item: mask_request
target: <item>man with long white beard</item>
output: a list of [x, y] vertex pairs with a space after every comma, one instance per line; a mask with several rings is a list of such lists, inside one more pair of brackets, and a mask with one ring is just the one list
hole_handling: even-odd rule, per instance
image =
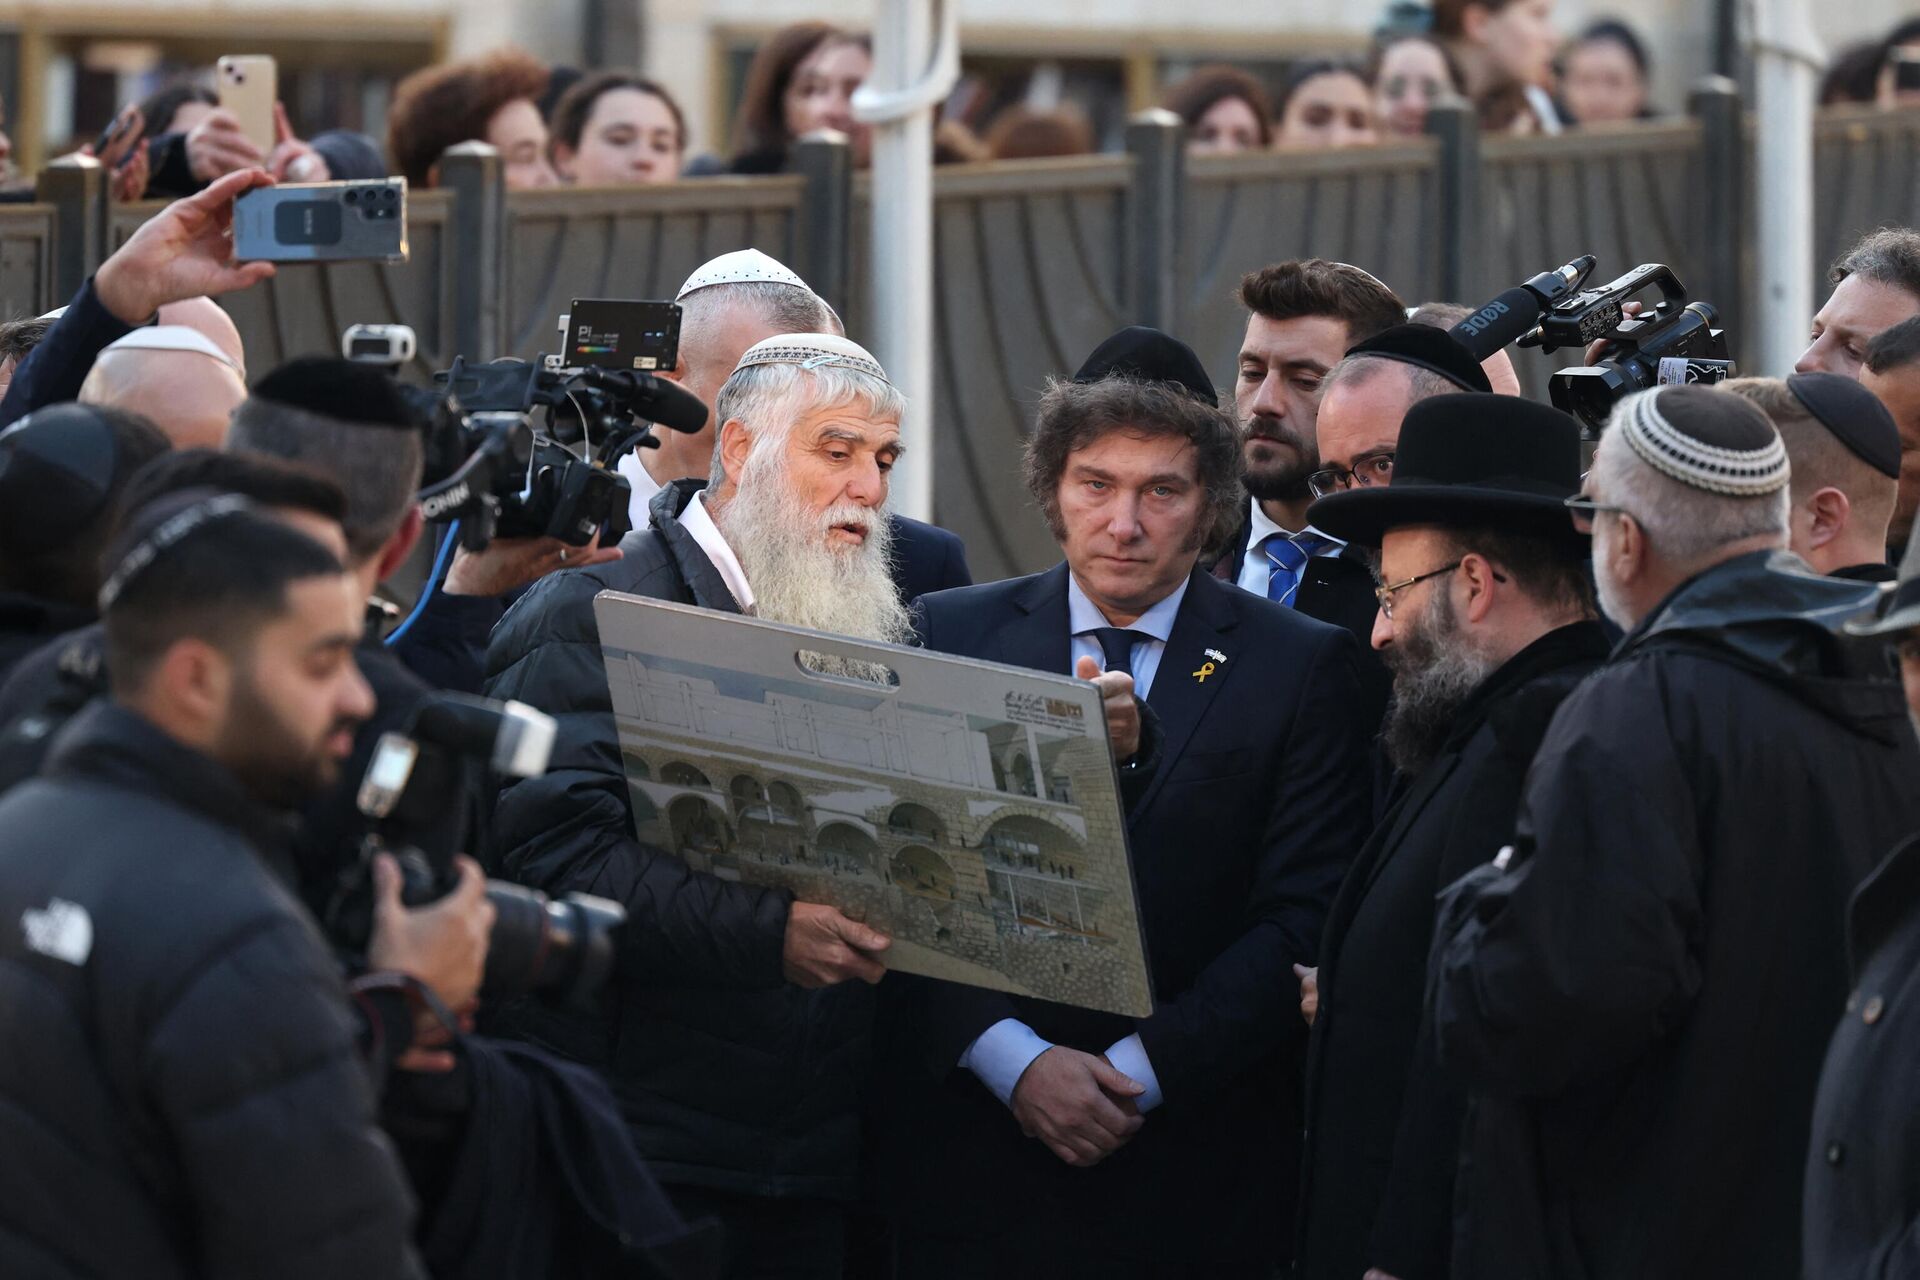
[[1317, 971], [1302, 969], [1302, 1009], [1312, 1026], [1306, 1071], [1305, 1154], [1294, 1274], [1306, 1280], [1446, 1275], [1453, 1187], [1465, 1099], [1433, 1060], [1431, 1031], [1423, 1026], [1426, 965], [1438, 892], [1513, 838], [1513, 818], [1525, 773], [1556, 706], [1608, 653], [1585, 568], [1587, 543], [1568, 522], [1562, 502], [1580, 488], [1579, 426], [1565, 413], [1515, 397], [1448, 394], [1422, 400], [1404, 415], [1391, 483], [1337, 492], [1309, 508], [1314, 527], [1379, 556], [1379, 607], [1371, 641], [1393, 674], [1393, 695], [1382, 737], [1397, 774], [1384, 816], [1350, 868], [1329, 913]]
[[[1793, 1279], [1802, 1273], [1800, 1214], [1811, 1110], [1825, 1042], [1848, 997], [1846, 901], [1876, 859], [1920, 826], [1920, 755], [1898, 687], [1853, 673], [1831, 628], [1872, 601], [1874, 586], [1819, 576], [1788, 552], [1789, 460], [1778, 434], [1758, 407], [1723, 389], [1665, 385], [1622, 400], [1602, 437], [1582, 496], [1568, 504], [1591, 537], [1601, 608], [1627, 633], [1606, 664], [1561, 703], [1528, 772], [1511, 846], [1446, 891], [1428, 985], [1440, 1061], [1463, 1080], [1475, 1109], [1463, 1146], [1452, 1274], [1493, 1280], [1550, 1275], [1651, 1278], [1703, 1275]], [[1830, 1146], [1827, 1161], [1857, 1158]]]
[[610, 1017], [526, 1012], [517, 1031], [604, 1069], [655, 1172], [688, 1219], [718, 1218], [727, 1230], [729, 1275], [840, 1276], [847, 1206], [857, 1192], [858, 1094], [871, 1032], [871, 995], [889, 939], [828, 907], [695, 871], [669, 852], [637, 842], [592, 604], [607, 589], [888, 642], [909, 638], [912, 629], [889, 575], [888, 472], [900, 453], [903, 399], [868, 352], [837, 334], [805, 333], [771, 337], [750, 347], [717, 395], [718, 436], [711, 481], [674, 480], [653, 497], [650, 526], [625, 537], [620, 560], [555, 574], [537, 584], [504, 618], [490, 645], [488, 696], [524, 700], [559, 719], [551, 770], [500, 792], [491, 829], [491, 871], [551, 893], [579, 890], [618, 900], [629, 913]]

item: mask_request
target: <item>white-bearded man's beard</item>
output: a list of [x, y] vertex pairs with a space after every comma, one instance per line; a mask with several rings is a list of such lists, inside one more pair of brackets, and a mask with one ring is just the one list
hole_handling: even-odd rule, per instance
[[[910, 617], [891, 578], [892, 524], [886, 511], [842, 502], [817, 515], [809, 511], [792, 487], [777, 453], [766, 466], [750, 458], [737, 491], [721, 511], [722, 530], [752, 589], [755, 615], [768, 620], [861, 639], [905, 644], [914, 637]], [[858, 545], [830, 541], [832, 528], [845, 524], [864, 525], [866, 538]]]

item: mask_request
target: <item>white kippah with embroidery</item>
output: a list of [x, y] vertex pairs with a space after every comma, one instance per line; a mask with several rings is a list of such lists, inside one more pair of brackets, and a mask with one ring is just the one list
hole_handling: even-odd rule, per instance
[[676, 296], [676, 301], [684, 300], [691, 294], [716, 285], [750, 283], [776, 283], [807, 289], [805, 282], [795, 273], [779, 261], [756, 249], [748, 248], [721, 255], [710, 260], [694, 271], [687, 279]]
[[864, 347], [839, 335], [822, 333], [798, 333], [772, 336], [757, 343], [743, 354], [735, 371], [752, 366], [779, 363], [794, 364], [806, 370], [830, 366], [850, 369], [889, 382], [884, 369]]
[[1689, 487], [1732, 496], [1755, 497], [1774, 493], [1787, 486], [1791, 478], [1787, 451], [1776, 432], [1766, 445], [1755, 449], [1735, 449], [1708, 443], [1675, 426], [1658, 408], [1659, 388], [1633, 396], [1622, 404], [1615, 422], [1636, 454], [1654, 468]]

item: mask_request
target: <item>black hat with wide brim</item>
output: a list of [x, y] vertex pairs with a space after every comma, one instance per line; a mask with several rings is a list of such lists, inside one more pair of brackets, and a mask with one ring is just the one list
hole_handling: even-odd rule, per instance
[[1516, 397], [1470, 393], [1430, 397], [1411, 406], [1400, 429], [1391, 481], [1387, 486], [1347, 490], [1315, 501], [1307, 512], [1311, 525], [1331, 536], [1363, 546], [1378, 546], [1388, 528], [1421, 524], [1494, 529], [1564, 540], [1571, 554], [1578, 554], [1588, 540], [1576, 532], [1563, 501], [1579, 493], [1581, 482], [1580, 428], [1575, 419], [1558, 410]]

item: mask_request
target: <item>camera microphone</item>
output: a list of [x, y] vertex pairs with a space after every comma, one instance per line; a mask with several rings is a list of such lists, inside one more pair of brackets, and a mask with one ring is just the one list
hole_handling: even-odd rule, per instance
[[588, 384], [613, 394], [632, 414], [649, 422], [685, 433], [697, 432], [706, 425], [709, 415], [707, 407], [701, 400], [672, 381], [645, 373], [590, 367], [584, 371]]
[[1476, 360], [1484, 360], [1533, 331], [1543, 313], [1578, 286], [1597, 264], [1594, 255], [1584, 255], [1557, 269], [1541, 273], [1528, 281], [1508, 289], [1480, 307], [1450, 330], [1450, 334], [1473, 354]]

